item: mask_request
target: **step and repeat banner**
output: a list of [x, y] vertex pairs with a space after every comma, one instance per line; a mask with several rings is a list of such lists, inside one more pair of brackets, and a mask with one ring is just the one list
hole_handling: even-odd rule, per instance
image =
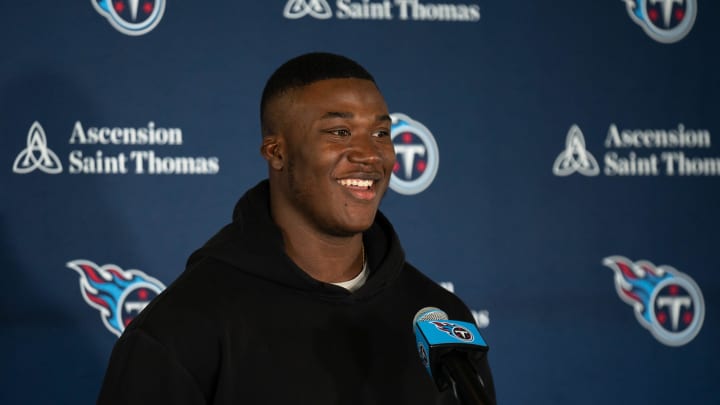
[[720, 328], [717, 324], [720, 294], [720, 111], [719, 2], [708, 0], [519, 1], [467, 0], [301, 0], [184, 2], [172, 0], [77, 0], [60, 2], [2, 1], [0, 14], [0, 404], [78, 404], [95, 402], [112, 346], [127, 324], [183, 270], [187, 256], [230, 220], [234, 204], [244, 191], [266, 176], [266, 165], [260, 156], [259, 101], [263, 85], [274, 69], [291, 57], [310, 51], [336, 52], [357, 60], [375, 76], [393, 116], [392, 136], [397, 157], [390, 189], [380, 207], [395, 225], [411, 262], [467, 303], [490, 346], [490, 357], [500, 404], [711, 404], [720, 396]]

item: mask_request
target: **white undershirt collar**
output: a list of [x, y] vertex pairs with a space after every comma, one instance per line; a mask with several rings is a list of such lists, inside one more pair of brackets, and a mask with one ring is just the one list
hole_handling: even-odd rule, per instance
[[368, 269], [367, 260], [364, 260], [364, 265], [362, 270], [357, 276], [350, 280], [342, 282], [334, 283], [330, 283], [332, 284], [346, 289], [351, 292], [355, 291], [364, 285], [368, 277], [369, 273]]

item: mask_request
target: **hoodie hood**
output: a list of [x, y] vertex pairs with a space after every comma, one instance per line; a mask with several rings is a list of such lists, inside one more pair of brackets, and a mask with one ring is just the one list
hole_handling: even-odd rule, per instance
[[269, 180], [264, 180], [244, 194], [235, 206], [232, 223], [226, 226], [188, 259], [188, 271], [204, 259], [211, 258], [231, 266], [237, 270], [294, 289], [312, 292], [327, 297], [349, 297], [360, 298], [372, 296], [383, 289], [399, 276], [405, 262], [405, 256], [396, 233], [387, 218], [379, 211], [371, 228], [362, 234], [370, 272], [368, 280], [362, 287], [353, 293], [339, 287], [313, 279], [301, 269], [286, 255], [281, 232], [270, 216], [269, 187]]

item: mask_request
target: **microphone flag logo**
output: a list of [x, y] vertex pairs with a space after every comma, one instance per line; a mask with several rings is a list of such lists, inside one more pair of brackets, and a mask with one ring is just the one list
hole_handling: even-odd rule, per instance
[[615, 274], [614, 280], [617, 294], [626, 303], [633, 307], [636, 318], [643, 327], [649, 330], [656, 339], [667, 346], [682, 346], [693, 340], [700, 330], [704, 321], [705, 309], [704, 300], [700, 289], [693, 279], [670, 266], [657, 266], [646, 260], [634, 262], [622, 256], [611, 256], [603, 259], [603, 264], [613, 270]]
[[119, 337], [127, 326], [165, 287], [160, 281], [139, 270], [122, 270], [119, 266], [112, 264], [107, 264], [100, 266], [90, 261], [80, 259], [68, 262], [66, 266], [78, 272], [80, 279], [80, 289], [83, 297], [87, 304], [99, 311], [104, 325], [111, 332]]
[[465, 342], [472, 342], [474, 338], [473, 334], [467, 329], [461, 326], [451, 322], [430, 321], [438, 330], [446, 333], [451, 336]]
[[424, 367], [429, 368], [430, 366], [430, 362], [429, 357], [427, 353], [427, 349], [425, 347], [422, 343], [418, 342], [418, 350], [419, 356]]

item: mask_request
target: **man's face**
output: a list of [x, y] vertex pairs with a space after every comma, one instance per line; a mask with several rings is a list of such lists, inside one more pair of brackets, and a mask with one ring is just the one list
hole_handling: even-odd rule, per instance
[[390, 134], [391, 122], [386, 104], [375, 84], [368, 80], [356, 79], [330, 79], [316, 82], [301, 88], [292, 90], [281, 104], [282, 125], [278, 135], [284, 152], [284, 167], [279, 173], [282, 195], [280, 208], [296, 220], [323, 233], [336, 236], [348, 236], [366, 230], [372, 224], [381, 199], [387, 189], [395, 159], [395, 154]]

